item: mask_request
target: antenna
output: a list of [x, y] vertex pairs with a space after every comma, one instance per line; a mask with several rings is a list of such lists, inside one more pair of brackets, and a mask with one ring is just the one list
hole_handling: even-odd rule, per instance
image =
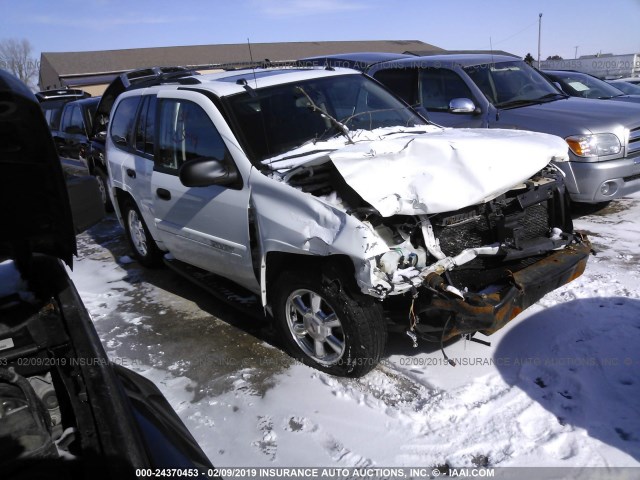
[[255, 70], [255, 66], [252, 55], [251, 46], [249, 38], [247, 38], [248, 47], [250, 56], [251, 66], [253, 72], [254, 80], [254, 84], [256, 89], [258, 88], [257, 83], [257, 79]]
[[493, 54], [492, 39], [490, 35], [490, 45], [491, 59], [491, 63], [493, 64], [495, 63], [494, 60]]
[[[488, 71], [490, 75], [491, 69], [491, 68], [495, 67], [494, 55], [493, 50], [492, 43], [492, 39], [490, 35], [490, 46], [491, 60], [491, 64], [487, 70], [489, 70]], [[496, 110], [495, 119], [497, 121], [499, 121], [499, 116], [500, 112], [496, 107], [495, 112]], [[490, 109], [487, 109], [487, 128], [489, 125], [489, 117]]]

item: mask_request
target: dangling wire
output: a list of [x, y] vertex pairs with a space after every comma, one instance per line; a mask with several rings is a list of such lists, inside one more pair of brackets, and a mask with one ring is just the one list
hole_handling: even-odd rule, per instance
[[441, 351], [446, 362], [452, 366], [456, 367], [456, 363], [447, 356], [444, 350], [443, 341], [446, 330], [450, 320], [451, 320], [452, 316], [450, 314], [444, 326], [440, 340], [440, 345]]
[[413, 347], [416, 348], [418, 345], [418, 339], [415, 333], [415, 328], [418, 322], [418, 318], [415, 312], [414, 308], [415, 300], [418, 296], [418, 291], [414, 286], [412, 289], [412, 298], [410, 307], [409, 312], [409, 329], [405, 332], [411, 339], [413, 343]]
[[409, 311], [409, 318], [410, 330], [414, 332], [417, 322], [418, 324], [418, 320], [414, 310], [415, 296], [413, 299], [412, 297], [411, 305]]

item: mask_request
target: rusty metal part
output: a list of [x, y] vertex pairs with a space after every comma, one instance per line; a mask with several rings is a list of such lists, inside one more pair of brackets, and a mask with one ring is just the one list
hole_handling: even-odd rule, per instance
[[466, 299], [450, 298], [434, 298], [428, 306], [429, 311], [434, 309], [452, 313], [454, 317], [449, 330], [444, 332], [444, 341], [462, 334], [479, 331], [486, 335], [490, 335], [501, 328], [523, 311], [551, 291], [576, 279], [584, 272], [592, 248], [587, 236], [579, 233], [580, 242], [555, 252], [532, 265], [510, 275], [509, 285], [497, 292], [489, 294], [466, 294]]

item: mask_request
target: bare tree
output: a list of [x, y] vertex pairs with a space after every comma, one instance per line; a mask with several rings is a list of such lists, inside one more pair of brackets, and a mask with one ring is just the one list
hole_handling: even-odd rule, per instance
[[37, 77], [39, 66], [37, 61], [31, 57], [32, 51], [32, 44], [26, 39], [5, 39], [0, 42], [0, 68], [7, 70], [12, 73], [31, 88], [35, 86], [35, 77]]

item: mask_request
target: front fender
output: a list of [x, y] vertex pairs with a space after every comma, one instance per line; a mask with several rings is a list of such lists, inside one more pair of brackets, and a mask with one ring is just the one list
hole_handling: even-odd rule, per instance
[[332, 204], [290, 186], [276, 179], [267, 177], [258, 172], [253, 172], [250, 178], [251, 197], [250, 201], [255, 225], [256, 239], [259, 245], [261, 260], [261, 269], [260, 280], [263, 306], [267, 305], [266, 277], [266, 257], [269, 252], [279, 252], [302, 255], [326, 256], [335, 255], [345, 255], [352, 260], [356, 272], [361, 272], [368, 264], [367, 260], [388, 251], [387, 245], [369, 226]]

